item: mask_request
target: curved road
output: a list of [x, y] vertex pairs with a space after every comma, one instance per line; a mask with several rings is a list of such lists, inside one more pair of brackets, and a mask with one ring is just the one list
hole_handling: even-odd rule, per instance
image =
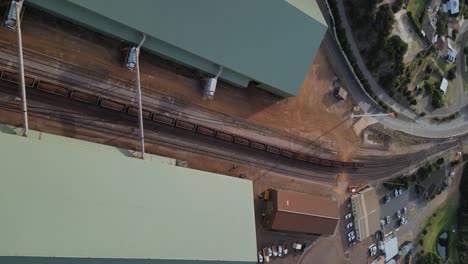
[[[355, 56], [358, 64], [372, 88], [379, 98], [383, 100], [399, 114], [399, 118], [376, 118], [387, 127], [392, 129], [401, 131], [412, 135], [430, 138], [441, 138], [452, 137], [466, 134], [468, 131], [468, 107], [462, 107], [463, 116], [452, 121], [439, 124], [430, 122], [430, 121], [420, 117], [415, 113], [407, 109], [399, 104], [389, 96], [378, 84], [367, 68], [360, 55], [344, 10], [343, 0], [337, 0], [340, 15], [342, 23], [347, 35], [348, 40]], [[346, 60], [332, 33], [332, 26], [324, 38], [324, 46], [330, 62], [338, 75], [358, 104], [366, 113], [381, 113], [382, 111], [371, 98], [366, 95], [357, 79]], [[319, 0], [322, 11], [325, 5], [325, 0]]]

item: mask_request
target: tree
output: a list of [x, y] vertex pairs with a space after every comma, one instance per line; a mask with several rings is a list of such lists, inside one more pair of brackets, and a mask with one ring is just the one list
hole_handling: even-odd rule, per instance
[[432, 106], [436, 109], [443, 107], [444, 103], [442, 96], [442, 94], [440, 90], [438, 89], [434, 89], [432, 96]]
[[390, 34], [393, 28], [393, 25], [395, 21], [394, 16], [394, 14], [389, 4], [383, 4], [379, 9], [376, 15], [376, 17], [374, 23], [376, 30], [379, 34], [379, 38], [378, 41], [379, 47], [383, 47], [384, 41]]
[[385, 42], [385, 49], [388, 55], [392, 58], [402, 59], [403, 57], [406, 53], [408, 48], [408, 44], [403, 41], [398, 35], [395, 35], [391, 37], [386, 41]]
[[392, 11], [395, 13], [399, 11], [401, 9], [404, 2], [404, 0], [395, 0], [395, 1], [392, 5]]
[[447, 79], [451, 81], [452, 80], [456, 78], [456, 69], [455, 67], [451, 69], [450, 69], [448, 73], [447, 74]]
[[456, 40], [456, 38], [458, 34], [458, 30], [457, 29], [453, 29], [452, 32], [452, 39], [455, 40]]
[[419, 256], [417, 260], [416, 264], [442, 264], [442, 261], [438, 255], [434, 253], [430, 252], [423, 255]]
[[447, 13], [439, 13], [439, 17], [436, 24], [436, 31], [439, 36], [443, 36], [446, 35], [447, 29], [447, 25], [448, 17]]
[[440, 159], [439, 157], [436, 161], [436, 164], [439, 165], [445, 164], [444, 163], [444, 159], [442, 156]]

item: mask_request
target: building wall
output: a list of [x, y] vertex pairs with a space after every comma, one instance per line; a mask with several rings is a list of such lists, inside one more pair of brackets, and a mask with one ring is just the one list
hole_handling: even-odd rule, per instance
[[218, 65], [222, 65], [225, 69], [221, 75], [222, 79], [245, 88], [250, 80], [261, 83], [263, 87], [282, 96], [292, 96], [297, 95], [327, 28], [316, 3], [308, 4], [302, 0], [290, 0], [291, 4], [282, 0], [262, 0], [252, 1], [248, 0], [230, 1], [208, 0], [195, 1], [173, 0], [141, 0], [136, 4], [123, 0], [113, 0], [111, 5], [105, 1], [83, 0], [27, 0], [28, 3], [62, 16], [99, 31], [133, 43], [138, 43], [141, 37], [139, 32], [144, 32], [149, 36], [143, 47], [148, 50], [209, 73], [215, 74], [218, 70]]

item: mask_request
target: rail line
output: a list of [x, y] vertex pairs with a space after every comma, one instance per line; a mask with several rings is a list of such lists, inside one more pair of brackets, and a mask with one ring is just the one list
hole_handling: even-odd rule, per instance
[[[180, 138], [186, 138], [193, 132], [174, 127], [161, 125], [146, 119], [146, 126], [148, 138], [148, 143], [221, 159], [237, 163], [241, 163], [265, 169], [269, 171], [302, 178], [326, 182], [334, 181], [337, 174], [342, 173], [350, 175], [353, 181], [378, 181], [403, 173], [425, 161], [425, 159], [434, 155], [434, 153], [452, 148], [457, 145], [455, 141], [438, 146], [426, 151], [402, 155], [398, 155], [393, 163], [392, 155], [381, 162], [368, 162], [374, 166], [367, 166], [358, 170], [314, 165], [310, 163], [302, 162], [279, 155], [269, 155], [264, 151], [259, 151], [257, 155], [245, 155], [245, 150], [258, 151], [251, 148], [227, 142], [218, 146], [222, 148], [211, 148], [218, 139], [197, 134], [198, 139], [180, 140]], [[126, 139], [137, 140], [136, 134], [132, 132], [135, 121], [132, 117], [112, 110], [100, 110], [99, 106], [95, 105], [88, 108], [82, 108], [80, 102], [72, 101], [68, 104], [66, 100], [51, 94], [42, 93], [37, 90], [30, 90], [29, 97], [31, 115], [43, 119], [60, 123], [74, 129], [83, 129], [103, 134], [110, 138], [105, 145], [117, 139]], [[0, 102], [0, 108], [19, 113], [18, 103], [11, 100]], [[3, 91], [10, 95], [14, 95], [11, 85]], [[174, 139], [172, 130], [181, 132]], [[240, 146], [232, 149], [222, 146]], [[87, 132], [81, 135], [90, 137]]]
[[[161, 126], [146, 119], [148, 132], [148, 143], [212, 157], [265, 169], [269, 172], [274, 172], [306, 179], [312, 179], [324, 182], [334, 181], [337, 173], [345, 173], [351, 176], [353, 181], [362, 181], [381, 180], [392, 177], [409, 169], [411, 165], [417, 165], [436, 152], [445, 150], [455, 146], [454, 142], [425, 151], [408, 155], [403, 162], [399, 162], [392, 166], [387, 165], [391, 158], [372, 167], [367, 166], [359, 170], [319, 166], [290, 159], [292, 162], [283, 162], [289, 160], [283, 156], [277, 155], [252, 156], [229, 150], [220, 152], [210, 147], [213, 137], [200, 137], [210, 139], [204, 147], [197, 143], [193, 144], [169, 137], [161, 136], [159, 132], [168, 133], [166, 129], [161, 130], [161, 128], [167, 127], [171, 136], [170, 130], [176, 127]], [[111, 137], [105, 145], [117, 139], [126, 139], [137, 140], [136, 134], [132, 132], [134, 120], [129, 115], [115, 114], [117, 112], [109, 110], [99, 111], [97, 106], [93, 106], [85, 113], [80, 110], [80, 102], [69, 104], [53, 95], [46, 96], [38, 91], [30, 91], [30, 110], [32, 116], [66, 125], [73, 128], [79, 128], [107, 135]], [[11, 101], [0, 101], [0, 108], [17, 113], [21, 112], [18, 104], [11, 99]], [[190, 134], [190, 131], [175, 129], [183, 134]], [[7, 93], [12, 94], [10, 86]], [[70, 109], [78, 109], [77, 113]], [[82, 135], [89, 136], [88, 132]], [[242, 148], [246, 150], [250, 148]]]
[[[181, 118], [170, 117], [163, 111], [152, 110], [143, 108], [143, 116], [145, 119], [192, 132], [234, 143], [271, 153], [281, 155], [293, 159], [318, 165], [323, 166], [342, 168], [350, 168], [357, 169], [366, 166], [361, 162], [350, 162], [325, 159], [298, 151], [283, 148], [263, 142], [210, 127], [201, 125]], [[132, 115], [137, 115], [137, 109], [131, 104], [122, 100], [99, 95], [92, 94], [79, 88], [62, 86], [57, 84], [29, 76], [26, 76], [26, 84], [29, 88], [89, 104], [96, 105], [111, 110]], [[9, 82], [18, 84], [17, 73], [4, 70], [1, 70], [0, 79]]]
[[[47, 62], [51, 60], [56, 62], [73, 72], [74, 74], [85, 77], [97, 82], [102, 82], [103, 79], [109, 79], [118, 85], [112, 84], [113, 88], [100, 91], [100, 92], [107, 93], [111, 92], [119, 94], [118, 90], [125, 86], [133, 85], [131, 82], [117, 78], [114, 76], [103, 75], [97, 74], [79, 66], [72, 64], [33, 50], [26, 49], [26, 54], [29, 54], [28, 59], [36, 63], [50, 67], [56, 67], [40, 61], [42, 59], [36, 59], [37, 56], [46, 58]], [[297, 142], [297, 144], [308, 144], [308, 141], [303, 138], [291, 135], [285, 135], [282, 133], [274, 131], [260, 125], [251, 123], [245, 124], [245, 120], [239, 120], [239, 118], [228, 115], [224, 113], [197, 105], [190, 105], [193, 109], [204, 112], [209, 111], [209, 113], [224, 119], [223, 125], [230, 124], [232, 127], [248, 129], [256, 132], [262, 134], [266, 132], [271, 136], [276, 135], [290, 139]], [[161, 98], [170, 100], [172, 105], [180, 107], [185, 107], [183, 102], [179, 102], [178, 98], [173, 98], [169, 95], [151, 87], [144, 87], [146, 91], [149, 90], [154, 94], [158, 94]], [[221, 123], [214, 119], [209, 118], [191, 113], [185, 113], [176, 109], [166, 108], [160, 105], [160, 109], [167, 109], [168, 112], [175, 111], [181, 112], [187, 115], [191, 118], [205, 122], [219, 125]], [[0, 49], [12, 56], [16, 56], [14, 51], [11, 50], [12, 43], [10, 43], [0, 40]], [[36, 75], [47, 78], [48, 80], [57, 79], [57, 77], [47, 72], [36, 69], [32, 69], [32, 72]], [[12, 69], [16, 69], [16, 62], [6, 60], [0, 57], [0, 64], [6, 65]], [[320, 146], [315, 146], [325, 152], [334, 153], [334, 151]], [[147, 97], [157, 100], [161, 100], [156, 97], [146, 93]], [[74, 80], [72, 80], [71, 85], [81, 85]], [[143, 103], [146, 103], [143, 98]]]

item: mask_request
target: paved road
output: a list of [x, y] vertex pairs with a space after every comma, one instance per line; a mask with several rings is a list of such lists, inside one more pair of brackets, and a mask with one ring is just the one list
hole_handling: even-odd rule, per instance
[[[398, 104], [386, 94], [367, 69], [359, 53], [344, 11], [343, 0], [337, 0], [343, 27], [346, 29], [347, 36], [358, 64], [371, 85], [378, 96], [397, 112], [400, 114], [400, 118], [378, 118], [379, 122], [385, 125], [386, 127], [413, 135], [431, 138], [442, 138], [463, 135], [468, 132], [468, 107], [464, 107], [460, 110], [464, 113], [462, 117], [448, 123], [437, 124], [420, 117], [413, 112]], [[366, 95], [361, 87], [343, 55], [332, 33], [332, 26], [325, 36], [323, 44], [331, 64], [338, 76], [363, 110], [368, 113], [380, 113], [381, 111], [374, 101]], [[319, 0], [320, 7], [323, 9], [325, 0]], [[324, 10], [325, 14], [329, 11]]]

